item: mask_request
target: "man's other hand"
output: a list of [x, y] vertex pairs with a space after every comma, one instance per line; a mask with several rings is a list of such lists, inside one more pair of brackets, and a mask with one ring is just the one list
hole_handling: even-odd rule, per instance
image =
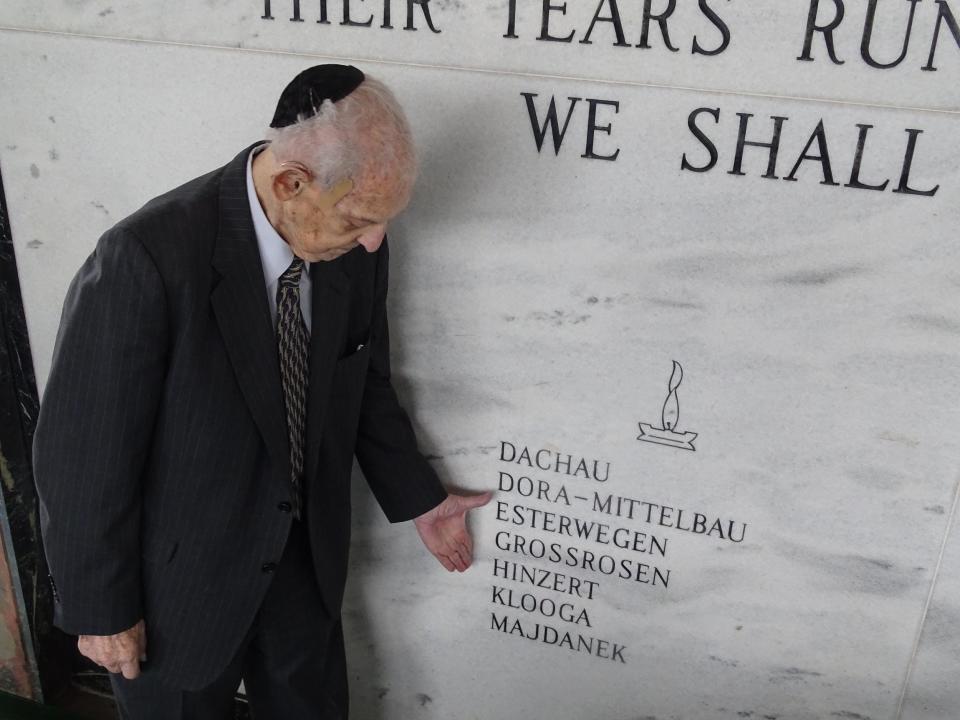
[[140, 673], [140, 662], [146, 660], [146, 642], [145, 623], [142, 619], [132, 627], [117, 634], [105, 636], [81, 635], [78, 639], [78, 650], [85, 656], [112, 673], [121, 673], [127, 679], [135, 679]]
[[462, 496], [450, 494], [442, 503], [414, 520], [418, 532], [425, 546], [448, 571], [465, 571], [472, 562], [473, 543], [466, 526], [466, 512], [471, 509], [483, 506], [491, 499], [493, 493], [487, 492], [476, 496]]

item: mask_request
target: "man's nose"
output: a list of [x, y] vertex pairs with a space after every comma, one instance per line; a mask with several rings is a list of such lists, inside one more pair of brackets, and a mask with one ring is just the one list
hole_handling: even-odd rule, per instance
[[367, 232], [360, 236], [357, 241], [369, 253], [376, 252], [382, 243], [385, 233], [385, 226], [380, 226]]

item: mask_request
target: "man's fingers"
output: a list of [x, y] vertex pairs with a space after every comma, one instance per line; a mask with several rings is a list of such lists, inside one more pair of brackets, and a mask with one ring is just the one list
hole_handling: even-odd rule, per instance
[[436, 556], [438, 560], [443, 566], [447, 571], [452, 572], [455, 570], [455, 566], [448, 557], [443, 555], [437, 554]]
[[468, 569], [472, 561], [472, 542], [469, 534], [461, 524], [459, 531], [452, 533], [447, 537], [443, 539], [441, 548], [437, 554], [448, 558], [451, 562], [456, 570], [462, 572]]
[[78, 648], [81, 654], [96, 664], [112, 672], [119, 672], [119, 663], [115, 657], [105, 653], [98, 647], [91, 643], [78, 644]]
[[468, 568], [469, 564], [457, 549], [450, 554], [450, 558], [454, 565], [457, 571], [463, 572]]
[[145, 621], [141, 618], [135, 625], [121, 632], [110, 635], [80, 635], [77, 642], [78, 652], [113, 673], [123, 672], [126, 677], [130, 673], [139, 674], [139, 660], [146, 660], [146, 640]]
[[120, 671], [126, 679], [134, 679], [140, 675], [139, 661], [135, 659], [131, 661], [122, 663], [120, 666]]

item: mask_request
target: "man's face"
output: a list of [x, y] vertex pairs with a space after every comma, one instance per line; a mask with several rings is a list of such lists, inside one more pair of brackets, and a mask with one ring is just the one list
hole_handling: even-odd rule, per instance
[[385, 235], [388, 222], [401, 212], [409, 202], [410, 190], [402, 184], [388, 178], [364, 178], [358, 184], [348, 179], [324, 191], [315, 180], [304, 183], [297, 194], [284, 203], [283, 234], [296, 255], [310, 262], [332, 260], [359, 246], [370, 252], [375, 252], [381, 244]]

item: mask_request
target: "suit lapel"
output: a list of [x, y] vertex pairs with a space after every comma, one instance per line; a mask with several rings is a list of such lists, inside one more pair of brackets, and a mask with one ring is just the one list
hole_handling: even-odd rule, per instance
[[289, 445], [280, 379], [277, 345], [267, 302], [261, 261], [249, 207], [246, 186], [246, 166], [249, 148], [234, 159], [224, 170], [221, 180], [218, 235], [212, 263], [222, 278], [211, 293], [212, 307], [242, 393], [256, 424], [277, 467], [284, 468], [284, 478], [290, 475]]
[[350, 281], [346, 268], [352, 252], [335, 261], [311, 263], [312, 302], [312, 322], [310, 356], [310, 373], [307, 424], [307, 446], [306, 469], [308, 478], [314, 477], [317, 469], [317, 457], [334, 371], [346, 326]]

